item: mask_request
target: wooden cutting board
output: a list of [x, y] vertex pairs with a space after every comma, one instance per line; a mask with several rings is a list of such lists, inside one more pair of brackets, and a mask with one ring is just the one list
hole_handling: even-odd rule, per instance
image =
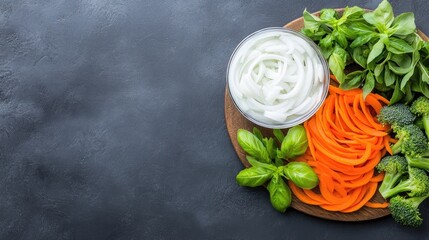
[[[346, 213], [326, 211], [318, 206], [305, 204], [293, 195], [293, 199], [291, 207], [299, 211], [307, 214], [325, 219], [343, 221], [362, 221], [380, 218], [391, 214], [388, 209], [376, 209], [364, 207], [357, 211], [352, 213]], [[235, 106], [230, 96], [227, 87], [225, 93], [225, 108], [224, 110], [227, 130], [233, 146], [240, 160], [245, 167], [250, 167], [250, 165], [245, 158], [245, 154], [238, 144], [236, 135], [239, 128], [243, 128], [252, 131], [253, 127], [258, 127], [262, 132], [264, 136], [272, 136], [272, 130], [255, 125], [244, 117], [240, 113]], [[303, 17], [301, 17], [285, 25], [285, 27], [299, 31], [304, 27]], [[376, 202], [382, 202], [383, 200], [382, 196], [377, 192], [371, 201]], [[426, 41], [428, 41], [428, 37], [420, 31], [417, 33]], [[337, 9], [341, 13], [343, 9]], [[286, 133], [287, 129], [282, 130]]]

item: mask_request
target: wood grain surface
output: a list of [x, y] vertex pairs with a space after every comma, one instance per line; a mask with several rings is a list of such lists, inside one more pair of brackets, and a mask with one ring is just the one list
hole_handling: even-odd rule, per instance
[[[291, 207], [299, 211], [307, 214], [325, 219], [343, 221], [362, 221], [375, 219], [390, 215], [389, 209], [375, 209], [364, 207], [357, 211], [352, 213], [346, 213], [326, 211], [318, 206], [305, 204], [294, 196]], [[254, 127], [258, 127], [265, 136], [273, 136], [272, 130], [255, 125], [244, 117], [237, 109], [232, 100], [227, 87], [225, 93], [225, 117], [227, 130], [233, 146], [240, 160], [245, 167], [250, 167], [250, 165], [245, 158], [245, 154], [238, 144], [236, 134], [238, 129], [242, 128], [251, 131]], [[283, 26], [295, 30], [299, 30], [303, 28], [303, 18], [299, 18]], [[378, 193], [370, 200], [376, 202], [382, 202], [383, 200], [382, 196]], [[417, 32], [426, 42], [429, 38], [420, 31]], [[287, 133], [287, 129], [283, 129], [283, 133]], [[341, 12], [343, 9], [336, 9]]]

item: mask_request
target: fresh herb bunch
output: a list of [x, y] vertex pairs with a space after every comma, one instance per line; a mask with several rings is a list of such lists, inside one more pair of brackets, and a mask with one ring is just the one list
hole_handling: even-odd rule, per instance
[[283, 178], [291, 181], [300, 188], [311, 189], [318, 185], [319, 179], [313, 170], [307, 163], [301, 162], [286, 162], [305, 153], [307, 149], [308, 145], [307, 135], [303, 126], [299, 125], [289, 129], [286, 137], [281, 130], [275, 129], [273, 133], [276, 139], [264, 137], [258, 128], [253, 128], [253, 133], [243, 129], [239, 129], [237, 133], [237, 140], [242, 149], [248, 154], [246, 157], [251, 166], [240, 171], [236, 177], [238, 184], [242, 186], [255, 187], [261, 186], [267, 183], [267, 189], [270, 194], [270, 200], [273, 207], [280, 212], [285, 212], [290, 205], [292, 200], [292, 194], [290, 189]]
[[[305, 10], [303, 11], [304, 25], [302, 32], [318, 44], [324, 56], [329, 61], [329, 68], [338, 81], [341, 89], [350, 89], [362, 87], [364, 97], [375, 89], [390, 99], [390, 105], [399, 101], [408, 102], [413, 100], [415, 91], [429, 97], [429, 44], [423, 41], [417, 33], [414, 16], [411, 12], [403, 13], [395, 17], [391, 5], [387, 0], [383, 0], [373, 12], [367, 12], [358, 6], [346, 7], [342, 15], [333, 9], [322, 9], [319, 16], [314, 15]], [[346, 66], [354, 63], [360, 69], [349, 73], [345, 72]]]

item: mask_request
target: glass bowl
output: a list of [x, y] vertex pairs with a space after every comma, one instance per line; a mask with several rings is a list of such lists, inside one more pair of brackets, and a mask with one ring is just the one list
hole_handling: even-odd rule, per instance
[[[289, 128], [302, 123], [307, 120], [315, 114], [322, 104], [326, 97], [328, 92], [330, 81], [328, 64], [321, 53], [319, 48], [313, 41], [297, 31], [291, 29], [280, 27], [273, 27], [259, 30], [251, 34], [242, 40], [235, 49], [229, 60], [226, 76], [226, 84], [233, 103], [242, 115], [247, 119], [255, 124], [266, 128], [275, 129], [280, 129]], [[269, 36], [278, 36], [284, 36], [288, 37], [292, 40], [298, 40], [302, 45], [301, 52], [303, 49], [305, 54], [309, 54], [308, 59], [312, 59], [321, 65], [314, 65], [313, 84], [311, 90], [313, 94], [317, 94], [311, 100], [311, 105], [307, 107], [300, 107], [300, 114], [287, 114], [292, 112], [299, 107], [292, 108], [289, 106], [290, 109], [280, 111], [284, 115], [279, 115], [274, 111], [255, 111], [250, 105], [264, 105], [264, 102], [258, 102], [258, 99], [242, 97], [244, 95], [238, 90], [240, 83], [236, 80], [243, 81], [243, 77], [236, 71], [244, 72], [239, 65], [247, 66], [248, 63], [243, 63], [244, 54], [250, 55], [249, 51], [252, 51], [256, 49], [257, 44], [263, 44], [265, 39]], [[295, 102], [306, 97], [299, 93], [292, 98]], [[271, 116], [281, 116], [281, 120], [277, 119], [275, 121], [266, 117], [269, 113], [271, 118]], [[277, 61], [278, 73], [281, 65], [286, 69], [287, 63], [283, 61], [280, 65]], [[275, 109], [281, 108], [281, 102], [274, 102]], [[286, 50], [279, 50], [278, 54], [287, 56]], [[257, 91], [262, 93], [262, 86], [272, 79], [264, 78], [265, 83], [262, 83], [261, 90]], [[291, 44], [292, 48], [299, 49], [296, 45]], [[302, 65], [307, 67], [313, 64], [306, 64]], [[310, 84], [301, 83], [308, 87]], [[282, 79], [288, 78], [286, 74]], [[299, 81], [304, 79], [297, 79], [295, 83]], [[262, 67], [258, 66], [259, 71]], [[269, 105], [267, 108], [272, 109]], [[278, 47], [274, 44], [274, 48]], [[254, 71], [249, 67], [250, 71]], [[318, 78], [314, 75], [318, 74]], [[249, 72], [248, 76], [251, 76]]]

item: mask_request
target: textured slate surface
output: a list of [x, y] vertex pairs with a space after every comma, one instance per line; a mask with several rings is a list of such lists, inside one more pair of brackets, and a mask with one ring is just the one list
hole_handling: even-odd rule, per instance
[[[280, 239], [363, 239], [429, 239], [429, 203], [422, 206], [424, 225], [420, 230], [403, 229], [389, 217], [369, 222], [349, 223], [321, 220], [290, 209], [284, 216], [271, 208], [266, 190], [240, 188], [233, 178], [242, 167], [232, 147], [226, 132], [223, 111], [226, 64], [234, 48], [246, 35], [265, 27], [280, 26], [300, 16], [304, 8], [314, 12], [323, 7], [340, 7], [357, 4], [367, 8], [375, 8], [379, 1], [188, 1], [80, 0], [38, 1], [2, 0], [0, 7], [0, 239]], [[427, 32], [429, 4], [423, 0], [393, 2], [395, 12], [414, 11], [418, 27]]]

